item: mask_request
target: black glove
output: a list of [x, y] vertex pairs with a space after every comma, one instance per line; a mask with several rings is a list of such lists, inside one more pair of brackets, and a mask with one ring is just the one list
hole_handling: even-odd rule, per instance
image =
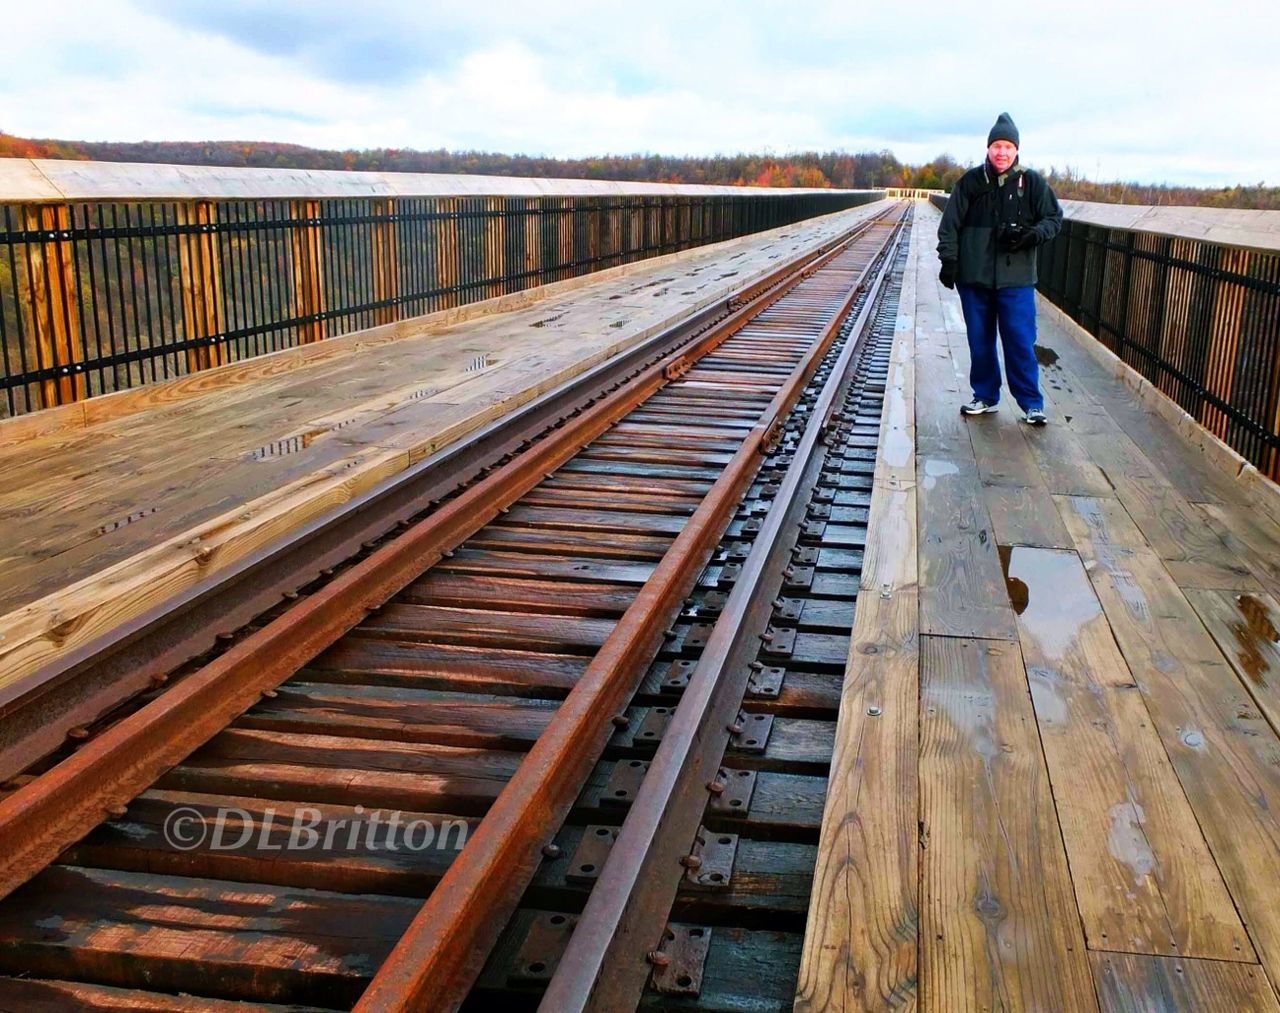
[[1007, 252], [1014, 252], [1031, 249], [1039, 243], [1039, 236], [1033, 229], [1025, 228], [1019, 225], [1006, 226], [1001, 229], [998, 237], [1001, 248]]
[[1030, 250], [1037, 246], [1040, 240], [1039, 234], [1033, 229], [1024, 229], [1015, 241], [1012, 250], [1017, 251]]
[[939, 275], [939, 279], [942, 285], [950, 290], [955, 288], [957, 262], [954, 260], [943, 260]]

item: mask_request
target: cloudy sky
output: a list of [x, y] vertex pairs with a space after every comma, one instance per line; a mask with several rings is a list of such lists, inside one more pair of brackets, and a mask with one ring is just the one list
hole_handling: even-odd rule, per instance
[[988, 127], [1004, 108], [1021, 126], [1023, 160], [1040, 167], [1069, 165], [1093, 178], [1216, 184], [1280, 182], [1280, 11], [1274, 0], [1013, 2], [1001, 4], [812, 2], [649, 0], [644, 5], [566, 0], [417, 0], [9, 0], [2, 16], [10, 42], [0, 63], [0, 130], [25, 136], [101, 140], [270, 140], [328, 148], [402, 147], [468, 149], [561, 156], [642, 152], [677, 154], [886, 148], [915, 163], [947, 151], [966, 163], [980, 159]]

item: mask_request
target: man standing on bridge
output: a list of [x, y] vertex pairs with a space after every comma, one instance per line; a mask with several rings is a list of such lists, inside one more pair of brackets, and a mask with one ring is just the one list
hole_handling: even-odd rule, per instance
[[1053, 239], [1060, 231], [1063, 215], [1053, 191], [1041, 175], [1018, 164], [1019, 133], [1008, 113], [1002, 113], [989, 133], [986, 162], [966, 172], [953, 188], [938, 229], [938, 252], [942, 265], [939, 279], [944, 286], [958, 289], [965, 321], [971, 358], [970, 381], [974, 398], [960, 409], [966, 416], [997, 411], [1001, 385], [1000, 366], [996, 351], [997, 325], [1003, 348], [1006, 381], [1028, 424], [1043, 425], [1046, 420], [1035, 355], [1036, 317], [1037, 246]]

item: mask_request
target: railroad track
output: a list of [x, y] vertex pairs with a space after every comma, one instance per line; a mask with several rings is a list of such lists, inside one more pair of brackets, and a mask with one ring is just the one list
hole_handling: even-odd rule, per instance
[[[733, 988], [759, 992], [761, 960], [777, 967], [779, 1003], [789, 1006], [863, 543], [893, 311], [893, 266], [901, 260], [905, 206], [895, 205], [840, 244], [686, 335], [532, 440], [506, 433], [490, 447], [512, 446], [492, 465], [468, 459], [472, 480], [338, 565], [182, 670], [161, 669], [184, 640], [170, 628], [141, 661], [125, 641], [110, 648], [116, 697], [156, 684], [17, 775], [0, 808], [0, 975], [0, 992], [27, 1004], [210, 1009], [223, 1000], [371, 1009], [543, 1004], [545, 1008], [729, 1007]], [[240, 591], [229, 606], [198, 594], [185, 604], [184, 629], [198, 623], [202, 600], [220, 617], [243, 614], [264, 595]], [[8, 738], [11, 756], [46, 744], [26, 712], [24, 729]], [[91, 655], [65, 667], [59, 688], [94, 669]], [[103, 679], [77, 699], [101, 707]]]

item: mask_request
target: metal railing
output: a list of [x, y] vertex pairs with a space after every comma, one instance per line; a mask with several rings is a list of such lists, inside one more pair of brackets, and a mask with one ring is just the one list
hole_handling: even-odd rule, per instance
[[167, 379], [355, 330], [392, 322], [687, 248], [746, 235], [880, 199], [880, 192], [756, 194], [710, 195], [525, 196], [73, 201], [58, 203], [7, 203], [0, 193], [0, 418]]
[[1270, 478], [1280, 477], [1280, 255], [1191, 239], [1097, 226], [1067, 219], [1058, 239], [1041, 250], [1039, 291], [1176, 403]]
[[[1242, 248], [1210, 241], [1095, 225], [1067, 218], [1058, 238], [1040, 249], [1038, 290], [1157, 388], [1267, 476], [1280, 481], [1280, 253]], [[933, 204], [945, 209], [946, 198], [932, 197]]]

